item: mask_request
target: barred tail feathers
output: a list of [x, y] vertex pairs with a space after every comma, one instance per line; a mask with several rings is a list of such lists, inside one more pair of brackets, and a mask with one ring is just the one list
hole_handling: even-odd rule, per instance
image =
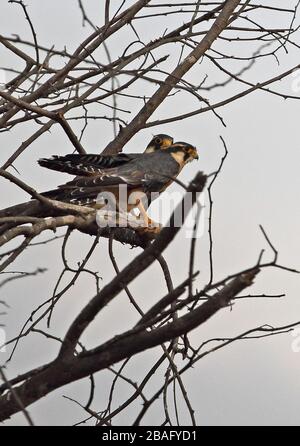
[[134, 155], [119, 154], [110, 156], [108, 155], [86, 154], [69, 154], [65, 156], [58, 156], [56, 155], [51, 158], [43, 158], [37, 161], [40, 166], [53, 170], [70, 173], [70, 174], [82, 176], [90, 176], [101, 173], [103, 168], [104, 169], [115, 167], [124, 164], [130, 160]]

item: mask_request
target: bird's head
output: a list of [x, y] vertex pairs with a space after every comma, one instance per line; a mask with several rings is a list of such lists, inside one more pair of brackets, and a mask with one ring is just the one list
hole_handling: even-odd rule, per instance
[[187, 163], [194, 160], [194, 159], [198, 160], [199, 158], [196, 147], [188, 143], [182, 142], [177, 142], [170, 146], [166, 149], [180, 165], [182, 167]]
[[152, 153], [159, 150], [163, 150], [173, 144], [173, 139], [171, 136], [164, 134], [159, 134], [154, 136], [148, 145], [145, 151], [145, 153]]

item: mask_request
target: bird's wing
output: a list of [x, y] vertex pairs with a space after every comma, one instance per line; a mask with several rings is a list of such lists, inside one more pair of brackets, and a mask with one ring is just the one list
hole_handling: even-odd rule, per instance
[[120, 185], [126, 185], [129, 190], [136, 189], [146, 193], [153, 192], [161, 192], [179, 172], [180, 168], [178, 164], [169, 154], [161, 152], [154, 152], [156, 153], [145, 154], [126, 163], [114, 168], [100, 169], [95, 176], [77, 178], [65, 184], [60, 186], [54, 191], [45, 192], [43, 195], [62, 201], [75, 202], [79, 204], [86, 204], [96, 200], [97, 196], [102, 192], [107, 191], [117, 191]]
[[82, 154], [69, 154], [65, 156], [54, 156], [51, 158], [43, 158], [38, 160], [39, 165], [52, 170], [64, 172], [80, 176], [92, 176], [97, 175], [102, 169], [113, 168], [123, 165], [134, 159], [137, 158], [143, 154], [129, 154], [121, 153], [114, 155]]
[[143, 172], [129, 168], [125, 169], [120, 169], [123, 166], [119, 167], [99, 170], [95, 176], [84, 177], [82, 176], [57, 187], [57, 189], [43, 193], [43, 195], [54, 199], [81, 204], [87, 204], [96, 201], [97, 196], [102, 192], [108, 190], [117, 192], [119, 185], [126, 185], [129, 189], [143, 187]]

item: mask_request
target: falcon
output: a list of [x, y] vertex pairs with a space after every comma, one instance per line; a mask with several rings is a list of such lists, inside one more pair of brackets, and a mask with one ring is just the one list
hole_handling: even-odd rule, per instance
[[[38, 160], [38, 163], [42, 166], [54, 170], [68, 173], [80, 176], [97, 176], [99, 169], [117, 167], [128, 163], [135, 159], [137, 159], [143, 155], [143, 153], [136, 153], [132, 154], [128, 153], [119, 153], [114, 155], [88, 154], [69, 154], [65, 156], [54, 156], [50, 159], [47, 158]], [[163, 150], [173, 144], [173, 139], [171, 136], [164, 134], [158, 134], [152, 138], [152, 139], [145, 149], [144, 153], [153, 153], [159, 150]]]
[[[146, 213], [146, 209], [152, 194], [160, 194], [169, 186], [188, 162], [199, 158], [196, 148], [189, 143], [179, 142], [153, 150], [153, 143], [150, 151], [132, 156], [125, 154], [126, 160], [119, 161], [113, 156], [114, 160], [109, 159], [110, 157], [98, 155], [83, 155], [79, 154], [62, 156], [55, 156], [51, 159], [39, 159], [39, 164], [50, 169], [82, 175], [52, 191], [45, 192], [43, 195], [56, 200], [81, 205], [89, 206], [100, 209], [108, 203], [100, 198], [109, 194], [115, 198], [117, 212], [130, 212], [137, 207], [143, 220], [143, 230], [157, 231], [157, 225], [153, 223]], [[122, 187], [127, 187], [126, 203], [121, 199], [120, 192]]]

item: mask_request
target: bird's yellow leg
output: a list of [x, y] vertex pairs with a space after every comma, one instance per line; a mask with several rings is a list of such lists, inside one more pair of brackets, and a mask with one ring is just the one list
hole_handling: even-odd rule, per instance
[[139, 210], [144, 222], [145, 226], [140, 229], [143, 230], [147, 232], [151, 231], [152, 232], [160, 232], [161, 228], [161, 226], [159, 223], [155, 222], [148, 216], [146, 211], [141, 200], [138, 200], [137, 203], [137, 207]]

